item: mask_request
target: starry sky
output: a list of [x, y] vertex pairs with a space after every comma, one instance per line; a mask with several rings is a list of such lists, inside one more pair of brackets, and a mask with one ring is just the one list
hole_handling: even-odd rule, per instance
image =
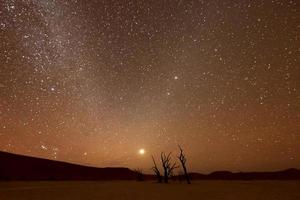
[[[299, 3], [295, 0], [153, 0], [125, 1], [105, 0], [0, 0], [0, 150], [16, 153], [100, 167], [111, 166], [138, 167], [148, 171], [151, 167], [151, 155], [158, 157], [161, 151], [177, 153], [179, 143], [187, 154], [189, 170], [207, 172], [216, 170], [249, 171], [276, 170], [300, 166], [300, 91], [299, 47], [300, 26]], [[144, 156], [138, 153], [141, 148], [145, 149]]]

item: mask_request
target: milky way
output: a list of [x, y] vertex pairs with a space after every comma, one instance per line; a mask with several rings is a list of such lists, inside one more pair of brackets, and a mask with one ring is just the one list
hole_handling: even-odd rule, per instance
[[[292, 167], [300, 167], [300, 111], [300, 100], [299, 37], [300, 33], [299, 4], [294, 0], [255, 1], [209, 0], [190, 1], [162, 0], [157, 1], [35, 0], [0, 0], [0, 150], [52, 159], [97, 166], [124, 166], [134, 168], [140, 167], [147, 171], [151, 168], [150, 155], [158, 156], [161, 151], [172, 151], [176, 154], [178, 144], [182, 145], [188, 156], [189, 168], [196, 171], [231, 170], [274, 170]], [[137, 152], [142, 148], [146, 150], [143, 156]]]

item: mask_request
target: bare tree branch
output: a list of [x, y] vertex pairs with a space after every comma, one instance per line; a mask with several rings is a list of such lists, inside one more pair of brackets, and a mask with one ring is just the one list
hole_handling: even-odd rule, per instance
[[158, 168], [154, 158], [152, 154], [152, 158], [154, 166], [153, 165], [152, 169], [154, 172], [156, 176], [159, 183], [163, 182], [162, 181], [162, 178], [159, 168]]
[[186, 165], [186, 161], [187, 161], [185, 156], [183, 152], [183, 150], [180, 145], [178, 145], [180, 152], [179, 156], [177, 158], [179, 159], [183, 169], [185, 178], [188, 184], [191, 184], [190, 178], [188, 173], [187, 170]]
[[163, 151], [161, 154], [161, 158], [162, 166], [164, 170], [164, 182], [167, 183], [168, 183], [168, 181], [173, 172], [174, 168], [175, 169], [179, 167], [174, 162], [172, 165], [171, 160], [171, 151], [167, 156]]

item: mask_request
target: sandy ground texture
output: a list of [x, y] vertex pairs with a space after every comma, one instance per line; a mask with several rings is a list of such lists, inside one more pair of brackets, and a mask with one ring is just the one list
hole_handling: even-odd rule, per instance
[[199, 181], [195, 182], [191, 185], [180, 183], [160, 184], [152, 182], [119, 181], [109, 182], [101, 181], [97, 182], [83, 181], [74, 182], [62, 181], [54, 181], [50, 182], [0, 182], [0, 199], [4, 200], [88, 200], [153, 200], [162, 199], [183, 200], [187, 199], [191, 200], [195, 199], [200, 200], [255, 200], [300, 200], [300, 181]]

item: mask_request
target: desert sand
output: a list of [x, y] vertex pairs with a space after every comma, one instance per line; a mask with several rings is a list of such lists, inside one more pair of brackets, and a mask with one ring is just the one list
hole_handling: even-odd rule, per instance
[[164, 199], [181, 200], [185, 199], [217, 200], [233, 200], [237, 199], [246, 200], [300, 200], [300, 181], [196, 181], [191, 185], [175, 182], [168, 184], [159, 184], [149, 181], [144, 182], [128, 181], [49, 181], [35, 182], [0, 182], [0, 199], [3, 200], [51, 200], [55, 199], [62, 200], [99, 200], [103, 199], [108, 200], [145, 200]]

